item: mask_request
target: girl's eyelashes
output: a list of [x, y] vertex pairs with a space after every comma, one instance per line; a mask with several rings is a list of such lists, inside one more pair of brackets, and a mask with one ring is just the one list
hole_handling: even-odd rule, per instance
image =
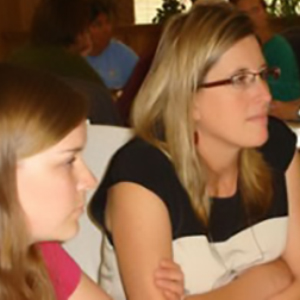
[[74, 157], [70, 158], [69, 160], [67, 160], [66, 164], [69, 165], [74, 165], [72, 164], [76, 161], [76, 157]]

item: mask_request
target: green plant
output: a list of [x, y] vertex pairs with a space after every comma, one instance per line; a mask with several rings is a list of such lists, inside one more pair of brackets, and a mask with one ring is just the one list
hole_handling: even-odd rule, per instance
[[157, 15], [153, 18], [152, 22], [160, 24], [164, 22], [170, 17], [175, 14], [183, 12], [185, 9], [186, 8], [184, 4], [182, 4], [180, 0], [163, 0], [163, 3], [161, 8], [157, 8]]
[[300, 0], [269, 0], [267, 6], [268, 11], [272, 16], [286, 18], [298, 16], [300, 15]]

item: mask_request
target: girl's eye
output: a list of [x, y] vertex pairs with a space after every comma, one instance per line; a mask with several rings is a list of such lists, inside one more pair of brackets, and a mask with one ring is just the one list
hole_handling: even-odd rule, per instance
[[67, 165], [70, 166], [72, 166], [76, 159], [77, 158], [73, 157], [67, 161]]

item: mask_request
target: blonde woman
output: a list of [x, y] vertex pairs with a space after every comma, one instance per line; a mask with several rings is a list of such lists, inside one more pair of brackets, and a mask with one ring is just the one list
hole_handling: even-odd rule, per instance
[[133, 122], [136, 137], [118, 151], [112, 160], [105, 177], [94, 197], [91, 207], [92, 216], [105, 229], [104, 260], [101, 269], [103, 287], [116, 299], [149, 299], [164, 300], [166, 295], [154, 285], [151, 275], [162, 258], [173, 258], [182, 268], [185, 279], [186, 299], [219, 300], [267, 300], [295, 299], [300, 292], [300, 241], [298, 231], [300, 224], [300, 170], [294, 135], [280, 120], [267, 118], [271, 98], [266, 81], [269, 77], [278, 78], [281, 70], [267, 66], [249, 18], [225, 2], [201, 1], [187, 13], [175, 17], [165, 28], [151, 69], [134, 103]]
[[[78, 232], [78, 220], [84, 209], [86, 191], [96, 185], [95, 179], [83, 161], [81, 154], [86, 141], [86, 124], [87, 103], [83, 97], [51, 75], [2, 64], [0, 68], [0, 211], [0, 300], [80, 300], [105, 300], [112, 299], [87, 277], [60, 246], [58, 242], [71, 238]], [[180, 299], [182, 292], [182, 277], [179, 268], [166, 260], [156, 272], [156, 276], [165, 278], [166, 288], [170, 293], [170, 300]]]

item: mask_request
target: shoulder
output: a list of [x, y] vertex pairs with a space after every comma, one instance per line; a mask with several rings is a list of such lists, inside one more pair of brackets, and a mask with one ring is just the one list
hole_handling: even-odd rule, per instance
[[67, 253], [61, 246], [58, 242], [44, 242], [39, 244], [39, 248], [41, 252], [52, 283], [58, 299], [68, 299], [73, 293], [77, 287], [80, 281], [81, 275], [81, 271], [79, 267], [71, 257]]
[[112, 39], [109, 46], [111, 49], [112, 50], [119, 53], [126, 54], [128, 56], [136, 57], [137, 59], [137, 54], [128, 46], [122, 42], [115, 39]]
[[100, 224], [104, 224], [104, 212], [107, 201], [107, 193], [110, 187], [118, 183], [125, 182], [135, 183], [150, 191], [156, 195], [169, 206], [174, 198], [172, 194], [182, 192], [182, 187], [177, 176], [173, 165], [166, 155], [157, 148], [139, 138], [135, 138], [129, 142], [116, 152], [112, 159], [102, 182], [93, 197], [90, 207], [90, 211], [95, 220], [99, 220]]
[[279, 61], [279, 59], [286, 61], [292, 60], [296, 62], [295, 56], [292, 48], [288, 41], [282, 36], [278, 34], [273, 36], [270, 40], [263, 45], [263, 51], [267, 59], [271, 59], [276, 57]]
[[276, 34], [264, 45], [268, 46], [281, 47], [283, 49], [292, 49], [289, 43], [282, 35]]
[[285, 123], [280, 120], [270, 116], [268, 128], [269, 132], [269, 137], [266, 143], [259, 149], [263, 155], [265, 159], [269, 164], [272, 168], [284, 172], [286, 171], [294, 155], [296, 144], [297, 137]]
[[[112, 160], [111, 167], [112, 170], [118, 169], [120, 171], [121, 169], [125, 170], [123, 176], [128, 176], [128, 177], [137, 175], [144, 177], [143, 173], [147, 172], [149, 174], [154, 174], [160, 177], [161, 172], [168, 171], [168, 172], [173, 171], [173, 166], [171, 162], [164, 153], [157, 148], [151, 145], [143, 140], [139, 138], [134, 138], [120, 149], [116, 153]], [[128, 170], [128, 173], [125, 171]]]

